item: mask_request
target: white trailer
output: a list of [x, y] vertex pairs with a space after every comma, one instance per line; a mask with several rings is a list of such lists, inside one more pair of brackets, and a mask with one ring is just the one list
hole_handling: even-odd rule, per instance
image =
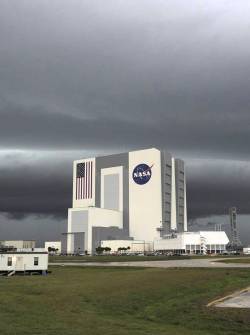
[[24, 249], [22, 250], [18, 250], [0, 251], [0, 273], [6, 274], [10, 273], [15, 274], [16, 272], [21, 273], [46, 273], [48, 269], [48, 252], [43, 249], [38, 249], [30, 250]]

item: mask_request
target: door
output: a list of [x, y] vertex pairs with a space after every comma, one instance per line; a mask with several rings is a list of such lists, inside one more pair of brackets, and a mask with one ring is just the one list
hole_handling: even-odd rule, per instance
[[15, 270], [18, 271], [24, 271], [23, 257], [21, 256], [17, 256], [16, 263], [16, 265]]
[[80, 232], [82, 233], [74, 233], [74, 252], [75, 254], [84, 253], [84, 233]]

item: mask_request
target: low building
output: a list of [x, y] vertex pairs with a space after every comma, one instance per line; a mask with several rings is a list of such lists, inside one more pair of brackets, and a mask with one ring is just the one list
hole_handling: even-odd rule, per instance
[[0, 250], [0, 273], [13, 274], [22, 272], [29, 273], [46, 273], [48, 268], [48, 253], [43, 249], [14, 249], [9, 247], [5, 247]]
[[246, 247], [244, 248], [243, 249], [243, 254], [245, 254], [249, 255], [250, 253], [250, 247]]
[[7, 240], [3, 241], [0, 241], [0, 246], [8, 247], [12, 247], [18, 249], [30, 249], [35, 248], [36, 241], [32, 240]]
[[62, 249], [62, 245], [61, 241], [46, 241], [45, 244], [45, 250], [49, 252], [50, 253], [57, 254], [61, 254]]
[[198, 232], [191, 232], [175, 233], [166, 235], [162, 238], [154, 241], [154, 250], [161, 252], [171, 252], [181, 254], [185, 253], [190, 254], [211, 254], [224, 253], [229, 242], [229, 239], [224, 231], [200, 231]]
[[[68, 217], [68, 229], [69, 227], [67, 247], [69, 255], [71, 253], [77, 254], [78, 253], [82, 253], [86, 251], [91, 254], [100, 243], [101, 240], [108, 239], [113, 232], [117, 237], [122, 228], [122, 212], [116, 211], [100, 208], [90, 207], [86, 210], [78, 209], [70, 209]], [[94, 238], [95, 244], [91, 245]], [[69, 238], [70, 235], [73, 238]], [[107, 226], [109, 229], [107, 230]]]
[[100, 246], [104, 248], [107, 247], [111, 248], [111, 253], [115, 253], [122, 249], [119, 248], [124, 248], [123, 251], [125, 251], [129, 253], [139, 253], [152, 252], [153, 250], [153, 243], [142, 241], [136, 240], [102, 240]]

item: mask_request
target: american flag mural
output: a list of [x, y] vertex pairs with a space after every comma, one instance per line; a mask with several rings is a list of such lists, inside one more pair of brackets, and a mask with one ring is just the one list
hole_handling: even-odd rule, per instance
[[76, 200], [87, 199], [92, 199], [93, 187], [92, 179], [93, 175], [93, 162], [89, 161], [90, 162], [79, 163], [77, 164], [76, 173]]

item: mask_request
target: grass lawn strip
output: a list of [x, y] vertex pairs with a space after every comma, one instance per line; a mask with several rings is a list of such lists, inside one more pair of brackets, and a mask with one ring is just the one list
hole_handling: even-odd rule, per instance
[[250, 263], [250, 257], [244, 257], [238, 258], [240, 257], [233, 259], [216, 260], [218, 261], [216, 262], [231, 263], [229, 264], [233, 263], [237, 263], [248, 264]]
[[250, 269], [185, 269], [133, 268], [96, 268], [66, 267], [51, 267], [52, 273], [46, 276], [0, 278], [0, 296], [1, 302], [0, 319], [1, 333], [7, 335], [17, 335], [21, 334], [36, 335], [69, 335], [73, 334], [96, 335], [130, 335], [168, 335], [225, 335], [242, 334], [246, 335], [250, 333], [249, 311], [241, 310], [236, 312], [231, 309], [215, 311], [214, 307], [206, 308], [208, 302], [250, 285]]

